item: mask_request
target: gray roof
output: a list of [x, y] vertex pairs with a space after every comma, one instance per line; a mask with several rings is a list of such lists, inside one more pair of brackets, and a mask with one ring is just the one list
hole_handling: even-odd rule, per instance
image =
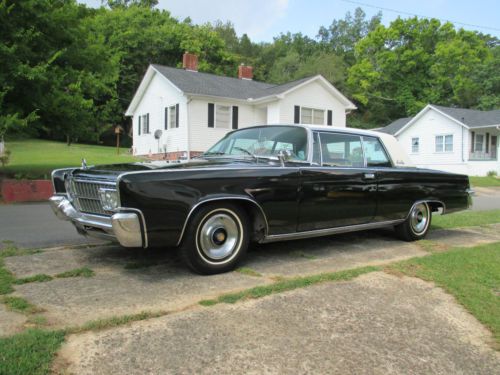
[[494, 110], [486, 111], [467, 109], [447, 107], [436, 105], [432, 105], [432, 106], [450, 116], [466, 125], [471, 128], [492, 125], [500, 125], [500, 110]]
[[308, 77], [298, 80], [280, 85], [269, 84], [252, 80], [248, 80], [216, 75], [207, 73], [196, 72], [153, 64], [152, 66], [181, 90], [188, 94], [214, 96], [239, 99], [254, 99], [282, 93], [312, 78]]
[[383, 128], [378, 129], [378, 131], [394, 135], [394, 134], [406, 125], [412, 118], [413, 117], [407, 117], [403, 118], [400, 118]]
[[[485, 111], [469, 109], [447, 107], [436, 105], [430, 105], [440, 111], [471, 128], [499, 125], [500, 125], [500, 110], [495, 110]], [[394, 135], [406, 125], [414, 117], [404, 117], [396, 120], [385, 127], [378, 130], [378, 131]]]

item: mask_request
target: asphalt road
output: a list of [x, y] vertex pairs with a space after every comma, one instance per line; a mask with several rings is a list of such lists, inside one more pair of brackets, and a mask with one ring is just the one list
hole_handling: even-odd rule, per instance
[[[70, 223], [57, 219], [47, 203], [32, 203], [30, 204], [0, 205], [0, 241], [8, 240], [13, 241], [20, 247], [48, 247], [66, 245], [93, 243], [100, 242], [97, 240], [83, 237], [77, 234], [75, 229]], [[500, 189], [481, 189], [473, 199], [474, 203], [472, 210], [485, 210], [500, 209]]]

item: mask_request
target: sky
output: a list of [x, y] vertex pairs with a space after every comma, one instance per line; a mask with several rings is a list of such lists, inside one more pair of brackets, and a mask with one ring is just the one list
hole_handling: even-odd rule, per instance
[[[493, 35], [500, 38], [500, 0], [392, 0], [361, 0], [357, 1], [345, 0], [159, 0], [159, 8], [169, 10], [173, 16], [181, 20], [189, 16], [194, 23], [199, 24], [219, 20], [232, 22], [239, 36], [246, 32], [253, 42], [270, 41], [281, 33], [291, 32], [296, 33], [300, 32], [311, 37], [316, 37], [320, 26], [329, 26], [334, 19], [342, 19], [348, 11], [352, 13], [358, 7], [362, 7], [369, 18], [381, 10], [383, 15], [382, 22], [387, 25], [398, 16], [405, 18], [411, 17], [406, 13], [456, 22], [456, 26]], [[79, 0], [77, 1], [98, 8], [101, 4], [101, 0]], [[376, 9], [375, 7], [387, 9]]]

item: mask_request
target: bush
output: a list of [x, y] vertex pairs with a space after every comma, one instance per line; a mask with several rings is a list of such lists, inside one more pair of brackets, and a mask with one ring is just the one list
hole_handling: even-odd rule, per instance
[[488, 178], [489, 177], [495, 177], [497, 176], [497, 172], [493, 170], [489, 171], [487, 173]]
[[3, 153], [3, 154], [0, 155], [0, 162], [2, 166], [3, 167], [4, 167], [8, 164], [10, 157], [11, 151], [6, 149], [5, 149]]

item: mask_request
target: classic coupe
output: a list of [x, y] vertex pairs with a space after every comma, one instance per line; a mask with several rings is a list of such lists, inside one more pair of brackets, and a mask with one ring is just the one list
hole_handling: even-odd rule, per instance
[[206, 274], [225, 272], [235, 268], [245, 254], [250, 242], [264, 243], [314, 237], [384, 227], [394, 227], [398, 236], [407, 242], [425, 238], [430, 226], [433, 212], [447, 213], [467, 209], [470, 205], [470, 189], [468, 176], [415, 167], [394, 137], [383, 133], [353, 129], [300, 125], [267, 125], [244, 128], [230, 132], [201, 156], [184, 163], [148, 162], [61, 169], [52, 172], [55, 195], [49, 199], [58, 218], [71, 221], [80, 234], [116, 240], [124, 247], [178, 247], [186, 264], [197, 273]]

